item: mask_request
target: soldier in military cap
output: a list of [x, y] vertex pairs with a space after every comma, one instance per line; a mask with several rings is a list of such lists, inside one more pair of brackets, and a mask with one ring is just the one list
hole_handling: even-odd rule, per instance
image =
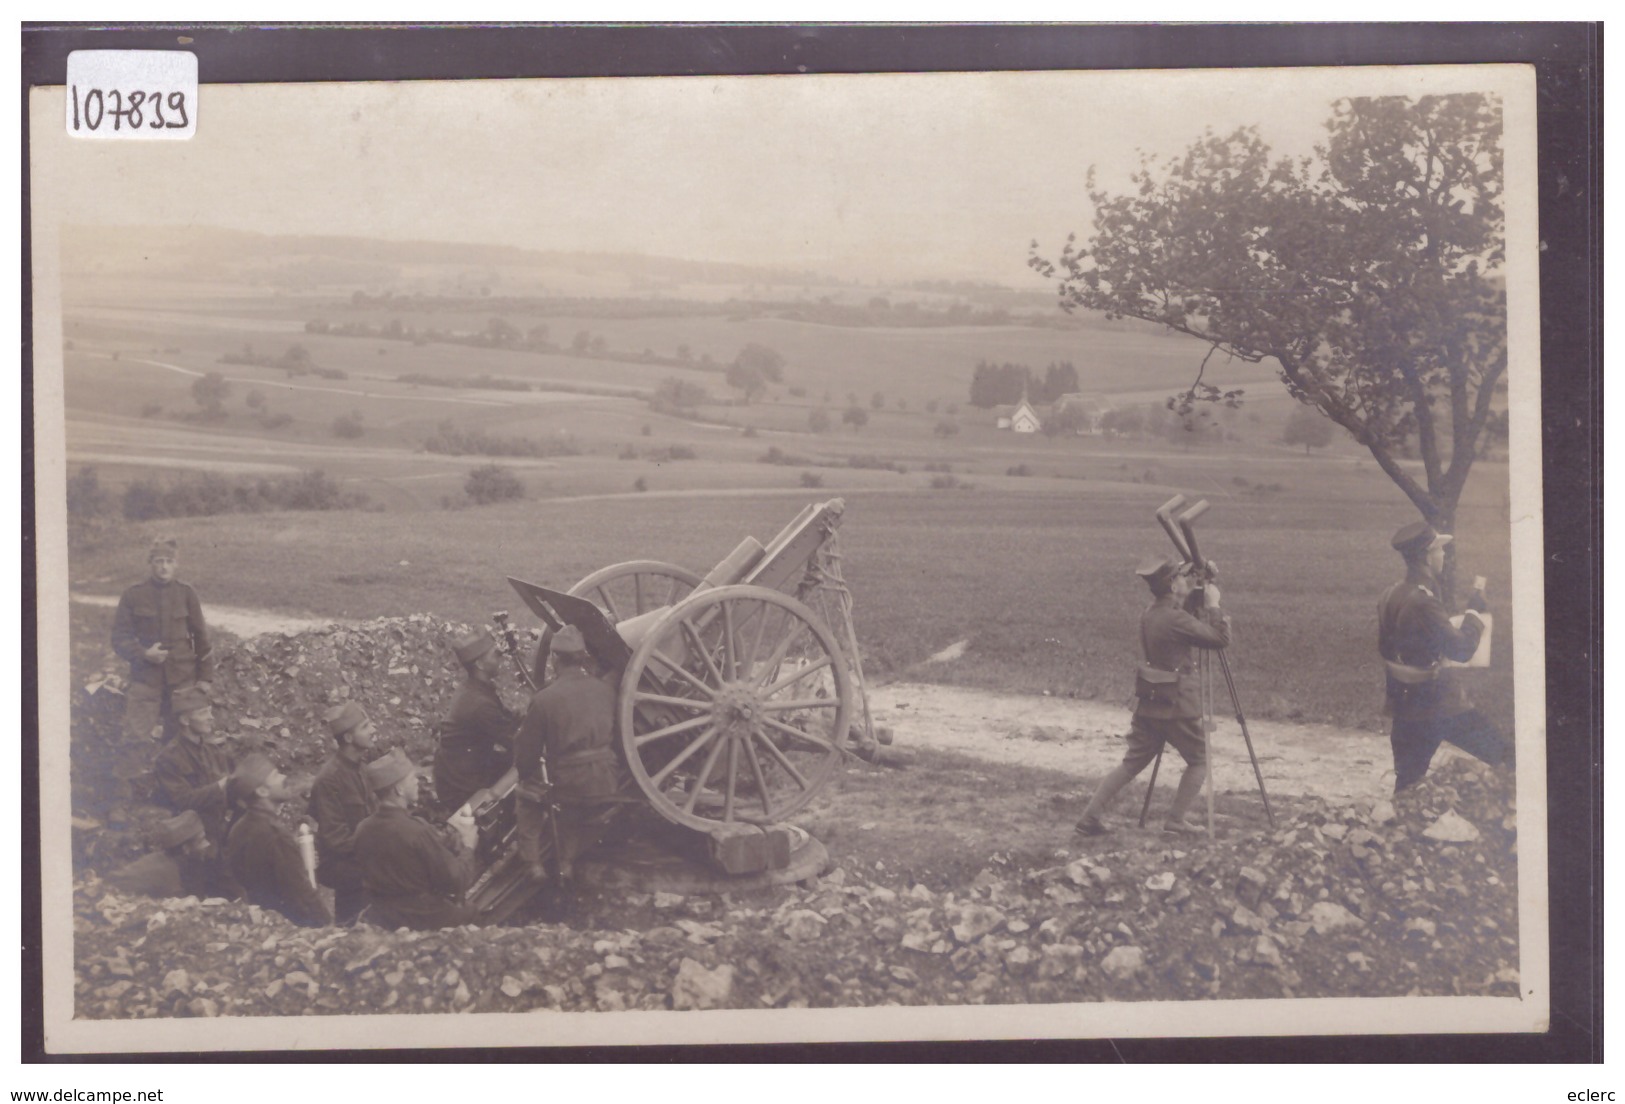
[[[567, 880], [575, 857], [598, 841], [604, 829], [603, 807], [621, 788], [626, 776], [615, 749], [615, 694], [577, 628], [568, 625], [554, 636], [551, 644], [556, 673], [553, 681], [534, 695], [516, 739], [515, 764], [520, 780], [516, 812], [519, 853], [541, 873], [541, 841], [547, 826], [547, 805], [556, 806], [560, 855], [556, 856], [560, 877]], [[539, 770], [545, 753], [552, 791], [544, 786]]]
[[430, 930], [473, 922], [475, 910], [462, 899], [474, 877], [473, 838], [445, 831], [409, 813], [419, 794], [419, 770], [398, 747], [367, 765], [364, 773], [378, 800], [379, 810], [362, 822], [355, 835], [355, 854], [361, 870], [369, 904], [361, 919], [382, 927]]
[[124, 892], [160, 898], [189, 896], [206, 897], [240, 897], [240, 889], [225, 876], [213, 847], [208, 841], [203, 822], [195, 811], [189, 810], [159, 822], [151, 838], [155, 850], [113, 871], [108, 877], [109, 882]]
[[319, 884], [333, 888], [335, 921], [346, 926], [353, 923], [365, 905], [361, 872], [354, 853], [354, 835], [361, 822], [377, 810], [377, 800], [363, 773], [363, 766], [373, 758], [377, 731], [361, 706], [351, 700], [326, 710], [324, 719], [338, 749], [323, 764], [313, 782], [308, 810], [316, 822], [317, 872]]
[[1167, 744], [1173, 746], [1187, 763], [1163, 828], [1172, 833], [1194, 833], [1199, 830], [1184, 819], [1206, 779], [1206, 747], [1201, 727], [1202, 709], [1194, 649], [1223, 649], [1230, 641], [1230, 621], [1221, 611], [1219, 586], [1210, 581], [1204, 586], [1199, 617], [1184, 608], [1193, 588], [1189, 564], [1175, 558], [1146, 560], [1137, 570], [1153, 594], [1153, 601], [1142, 616], [1139, 630], [1146, 663], [1136, 675], [1136, 704], [1124, 759], [1100, 784], [1076, 826], [1077, 833], [1090, 836], [1104, 834], [1109, 830], [1099, 817], [1117, 795]]
[[1511, 764], [1514, 747], [1487, 718], [1473, 708], [1459, 673], [1442, 667], [1443, 659], [1465, 662], [1475, 653], [1485, 627], [1478, 615], [1486, 609], [1483, 592], [1475, 590], [1457, 628], [1440, 598], [1439, 579], [1450, 537], [1419, 521], [1399, 528], [1390, 544], [1405, 559], [1406, 577], [1386, 590], [1378, 605], [1378, 647], [1385, 666], [1387, 709], [1392, 718], [1391, 739], [1397, 793], [1423, 778], [1440, 744], [1447, 741], [1491, 765]]
[[161, 722], [166, 736], [172, 736], [175, 726], [172, 696], [179, 688], [201, 684], [206, 693], [214, 677], [212, 651], [200, 602], [194, 588], [176, 578], [178, 567], [177, 543], [172, 537], [156, 539], [149, 550], [149, 578], [128, 588], [121, 597], [115, 615], [111, 639], [113, 650], [130, 664], [130, 681], [126, 692], [124, 732], [127, 739], [148, 739]]
[[299, 926], [316, 927], [330, 925], [334, 916], [310, 879], [293, 834], [278, 817], [281, 805], [296, 795], [285, 776], [266, 755], [252, 752], [235, 768], [229, 783], [233, 803], [244, 810], [232, 827], [225, 849], [228, 867], [251, 903], [276, 910]]
[[175, 813], [195, 811], [202, 820], [208, 840], [218, 849], [224, 845], [227, 815], [227, 778], [232, 769], [231, 760], [215, 736], [211, 703], [199, 686], [177, 689], [172, 699], [178, 734], [159, 754], [154, 765], [154, 776]]
[[439, 726], [440, 739], [434, 763], [434, 784], [438, 802], [447, 815], [456, 812], [474, 793], [496, 781], [512, 764], [512, 740], [520, 719], [505, 706], [496, 687], [496, 675], [502, 658], [490, 633], [477, 630], [457, 639], [452, 646], [467, 675], [453, 699], [447, 716]]

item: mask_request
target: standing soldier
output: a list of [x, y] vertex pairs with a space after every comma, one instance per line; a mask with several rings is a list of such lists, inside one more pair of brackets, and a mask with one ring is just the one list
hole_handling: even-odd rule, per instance
[[348, 701], [327, 711], [324, 719], [338, 747], [318, 771], [311, 790], [309, 810], [317, 825], [318, 882], [333, 889], [335, 922], [347, 926], [353, 923], [365, 904], [360, 867], [355, 860], [354, 835], [361, 822], [377, 810], [377, 801], [365, 778], [363, 768], [372, 755], [376, 737], [375, 727], [358, 703]]
[[519, 719], [503, 704], [494, 680], [502, 659], [489, 632], [477, 631], [454, 642], [454, 651], [465, 670], [467, 678], [454, 697], [447, 716], [440, 726], [440, 739], [434, 763], [434, 787], [440, 804], [447, 815], [456, 812], [475, 792], [494, 783], [512, 763], [512, 741]]
[[1135, 572], [1145, 579], [1155, 599], [1141, 617], [1141, 637], [1146, 663], [1136, 674], [1136, 704], [1124, 760], [1101, 783], [1076, 826], [1076, 832], [1088, 836], [1103, 835], [1109, 830], [1098, 817], [1118, 793], [1169, 743], [1187, 763], [1164, 825], [1165, 831], [1194, 835], [1199, 829], [1184, 819], [1206, 779], [1206, 746], [1201, 727], [1202, 712], [1199, 680], [1193, 649], [1222, 649], [1230, 642], [1230, 624], [1219, 608], [1220, 594], [1216, 583], [1204, 585], [1201, 619], [1183, 608], [1192, 588], [1190, 565], [1171, 557], [1142, 564]]
[[408, 810], [419, 797], [418, 768], [397, 748], [367, 765], [364, 773], [379, 802], [377, 812], [363, 821], [355, 834], [355, 856], [360, 867], [369, 903], [363, 919], [384, 928], [436, 929], [470, 923], [474, 918], [474, 909], [463, 901], [463, 894], [473, 880], [473, 822], [466, 824], [469, 835], [449, 834], [412, 815]]
[[248, 754], [230, 777], [232, 802], [245, 810], [232, 827], [225, 849], [228, 866], [250, 903], [276, 910], [299, 926], [318, 927], [332, 924], [332, 914], [309, 877], [293, 834], [278, 820], [280, 806], [295, 796], [285, 777], [263, 753]]
[[231, 760], [213, 735], [212, 706], [200, 687], [187, 687], [175, 691], [172, 700], [178, 731], [176, 736], [160, 753], [154, 765], [154, 774], [171, 807], [177, 814], [190, 810], [196, 812], [203, 822], [208, 840], [218, 849], [224, 846], [227, 815], [227, 779], [232, 769]]
[[[574, 858], [597, 841], [603, 830], [602, 808], [620, 789], [626, 773], [615, 753], [615, 690], [601, 678], [599, 665], [589, 652], [579, 628], [565, 626], [550, 643], [557, 676], [533, 697], [516, 740], [515, 765], [519, 778], [516, 834], [520, 855], [543, 877], [540, 848], [550, 802], [557, 802], [558, 870], [561, 881], [569, 879]], [[544, 754], [552, 786], [550, 793], [541, 780], [541, 766]]]
[[1448, 741], [1489, 764], [1511, 763], [1514, 749], [1491, 722], [1472, 707], [1459, 675], [1440, 666], [1443, 659], [1465, 662], [1475, 653], [1485, 626], [1478, 615], [1485, 607], [1483, 592], [1475, 590], [1457, 629], [1440, 599], [1438, 578], [1451, 535], [1438, 533], [1422, 521], [1399, 528], [1390, 542], [1406, 561], [1406, 579], [1390, 587], [1378, 602], [1379, 650], [1385, 666], [1387, 709], [1392, 718], [1391, 742], [1394, 764], [1396, 793], [1418, 782], [1425, 774], [1441, 742]]
[[172, 693], [179, 688], [201, 683], [206, 693], [214, 677], [212, 652], [199, 600], [192, 586], [177, 580], [178, 557], [176, 540], [170, 538], [155, 540], [149, 553], [150, 578], [125, 590], [116, 609], [111, 642], [116, 653], [130, 663], [131, 673], [125, 704], [124, 727], [126, 739], [148, 739], [162, 721], [166, 737], [174, 733]]

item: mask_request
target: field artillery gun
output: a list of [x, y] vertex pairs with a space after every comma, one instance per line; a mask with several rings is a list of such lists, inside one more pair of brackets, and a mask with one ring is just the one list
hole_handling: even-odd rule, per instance
[[[515, 634], [499, 616], [499, 631], [528, 681], [541, 685], [551, 634], [566, 624], [575, 626], [617, 690], [617, 738], [628, 781], [615, 804], [647, 807], [672, 827], [665, 835], [691, 841], [726, 875], [755, 875], [822, 865], [823, 847], [784, 822], [822, 793], [849, 754], [875, 755], [877, 740], [869, 709], [836, 538], [845, 503], [834, 499], [808, 505], [766, 545], [749, 536], [704, 577], [674, 564], [643, 560], [603, 567], [563, 593], [510, 577], [510, 584], [546, 627], [528, 670], [514, 648]], [[472, 800], [483, 872], [468, 893], [486, 922], [501, 922], [543, 887], [514, 848], [514, 771]]]

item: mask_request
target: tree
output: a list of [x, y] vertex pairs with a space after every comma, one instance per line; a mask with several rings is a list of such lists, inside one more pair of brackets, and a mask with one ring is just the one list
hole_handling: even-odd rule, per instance
[[736, 359], [726, 370], [725, 379], [728, 385], [743, 392], [744, 400], [748, 405], [765, 390], [766, 381], [759, 368]]
[[883, 410], [885, 405], [885, 397], [882, 392], [876, 391], [872, 396], [870, 402], [871, 409], [878, 411]]
[[1112, 436], [1135, 434], [1141, 433], [1145, 425], [1145, 411], [1139, 407], [1110, 408], [1102, 414], [1100, 425], [1102, 431]]
[[867, 423], [869, 419], [868, 412], [858, 406], [854, 405], [844, 410], [842, 416], [842, 424], [851, 424], [855, 432], [860, 431]]
[[1047, 437], [1066, 436], [1076, 436], [1084, 425], [1084, 416], [1075, 406], [1057, 407], [1043, 418], [1042, 431]]
[[486, 464], [471, 470], [465, 480], [464, 492], [476, 504], [484, 504], [522, 498], [525, 492], [523, 484], [513, 470], [494, 464]]
[[830, 427], [830, 418], [827, 412], [821, 408], [815, 408], [808, 414], [808, 427], [812, 433], [825, 433]]
[[748, 343], [741, 350], [732, 364], [745, 370], [757, 372], [765, 382], [781, 383], [786, 360], [782, 355], [770, 347], [756, 343]]
[[933, 430], [934, 434], [940, 437], [950, 437], [958, 434], [960, 430], [958, 423], [951, 420], [946, 419], [938, 421]]
[[1289, 445], [1303, 444], [1307, 456], [1312, 448], [1323, 448], [1331, 443], [1333, 436], [1333, 424], [1308, 406], [1299, 405], [1294, 408], [1283, 430], [1282, 442]]
[[[1183, 403], [1240, 400], [1201, 379], [1214, 351], [1250, 362], [1272, 360], [1289, 392], [1350, 432], [1435, 529], [1451, 531], [1462, 490], [1507, 369], [1500, 101], [1480, 93], [1438, 96], [1342, 99], [1333, 105], [1326, 142], [1309, 159], [1275, 161], [1254, 128], [1202, 136], [1183, 156], [1160, 163], [1145, 156], [1129, 190], [1117, 196], [1087, 183], [1095, 213], [1093, 235], [1085, 246], [1070, 238], [1055, 263], [1038, 255], [1036, 242], [1029, 263], [1042, 274], [1059, 278], [1060, 305], [1153, 321], [1211, 346]], [[1399, 463], [1402, 442], [1414, 435], [1423, 468], [1420, 479]]]
[[231, 387], [227, 380], [218, 372], [209, 372], [194, 380], [190, 389], [195, 402], [200, 406], [207, 417], [215, 419], [224, 415], [224, 402], [231, 392]]
[[1077, 370], [1069, 360], [1057, 363], [1053, 362], [1047, 366], [1044, 380], [1039, 390], [1039, 401], [1047, 403], [1056, 402], [1064, 395], [1078, 391], [1080, 385]]

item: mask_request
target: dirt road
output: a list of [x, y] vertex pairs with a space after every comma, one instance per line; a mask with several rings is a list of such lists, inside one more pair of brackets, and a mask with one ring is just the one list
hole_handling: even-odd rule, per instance
[[[1126, 704], [1000, 693], [924, 683], [892, 683], [871, 688], [870, 701], [875, 723], [892, 729], [897, 747], [950, 750], [994, 761], [1040, 767], [1097, 779], [1121, 759], [1130, 714]], [[1368, 800], [1388, 796], [1392, 788], [1391, 762], [1384, 736], [1326, 725], [1297, 725], [1248, 719], [1248, 726], [1269, 793], [1285, 796], [1320, 796], [1337, 802]], [[1216, 791], [1256, 795], [1257, 788], [1239, 727], [1232, 718], [1220, 719], [1212, 758]]]

